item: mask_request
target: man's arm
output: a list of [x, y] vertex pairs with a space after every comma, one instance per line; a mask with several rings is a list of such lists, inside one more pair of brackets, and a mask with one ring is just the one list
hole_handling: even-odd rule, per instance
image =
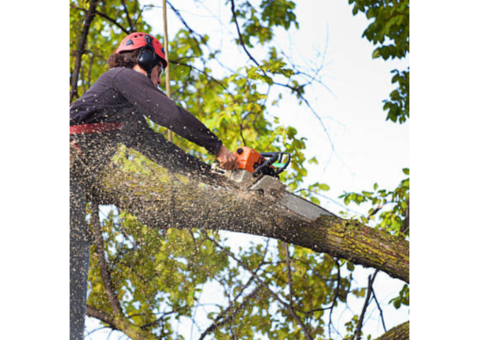
[[216, 155], [219, 151], [222, 144], [221, 140], [193, 115], [177, 105], [159, 90], [155, 88], [145, 75], [130, 69], [124, 69], [117, 74], [114, 79], [114, 83], [117, 91], [121, 94], [142, 113], [156, 123], [168, 128], [180, 136], [198, 145], [203, 147], [211, 154]]

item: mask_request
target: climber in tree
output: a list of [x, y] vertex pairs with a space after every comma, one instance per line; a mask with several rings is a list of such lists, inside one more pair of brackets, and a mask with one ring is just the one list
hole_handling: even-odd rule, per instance
[[[86, 194], [94, 191], [96, 174], [108, 163], [118, 148], [118, 143], [134, 149], [154, 161], [169, 169], [192, 176], [204, 176], [210, 167], [198, 159], [186, 153], [151, 128], [145, 118], [170, 129], [180, 136], [205, 148], [210, 154], [215, 155], [222, 168], [229, 170], [237, 168], [237, 159], [207, 127], [191, 114], [177, 105], [158, 89], [161, 74], [167, 65], [162, 45], [153, 36], [143, 33], [132, 33], [125, 38], [115, 52], [107, 59], [111, 69], [102, 75], [92, 87], [70, 107], [71, 166], [70, 177], [70, 324], [71, 340], [83, 339], [86, 304], [87, 283], [91, 237], [85, 221]], [[80, 157], [72, 156], [72, 150], [77, 153]]]

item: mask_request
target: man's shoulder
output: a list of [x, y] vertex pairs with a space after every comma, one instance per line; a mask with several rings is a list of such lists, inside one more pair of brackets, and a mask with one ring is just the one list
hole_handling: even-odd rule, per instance
[[133, 70], [128, 68], [122, 67], [117, 67], [113, 68], [104, 73], [102, 76], [111, 78], [115, 78], [120, 75], [125, 75], [129, 76], [130, 74], [137, 73]]
[[105, 73], [109, 73], [114, 77], [120, 77], [125, 78], [123, 77], [134, 78], [140, 77], [143, 75], [142, 74], [130, 68], [122, 67], [117, 67], [112, 69]]
[[105, 75], [112, 79], [116, 84], [133, 84], [137, 86], [146, 86], [150, 82], [146, 82], [147, 77], [141, 73], [129, 68], [122, 67], [118, 67], [110, 70], [105, 73]]

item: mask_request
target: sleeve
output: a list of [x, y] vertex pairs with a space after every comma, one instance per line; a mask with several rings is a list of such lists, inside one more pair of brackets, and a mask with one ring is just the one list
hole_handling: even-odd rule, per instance
[[136, 71], [129, 69], [122, 69], [114, 78], [114, 85], [116, 90], [128, 101], [136, 107], [142, 113], [156, 123], [168, 128], [184, 138], [198, 145], [203, 147], [211, 154], [216, 155], [222, 144], [221, 140], [214, 134], [192, 114], [178, 106], [163, 93], [159, 89], [155, 88], [148, 78], [144, 75]]

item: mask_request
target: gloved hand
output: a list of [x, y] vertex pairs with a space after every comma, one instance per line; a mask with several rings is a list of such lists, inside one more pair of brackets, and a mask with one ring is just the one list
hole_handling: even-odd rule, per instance
[[231, 152], [224, 146], [222, 145], [217, 154], [216, 157], [219, 163], [221, 168], [227, 170], [231, 170], [238, 169], [237, 159], [235, 155]]

